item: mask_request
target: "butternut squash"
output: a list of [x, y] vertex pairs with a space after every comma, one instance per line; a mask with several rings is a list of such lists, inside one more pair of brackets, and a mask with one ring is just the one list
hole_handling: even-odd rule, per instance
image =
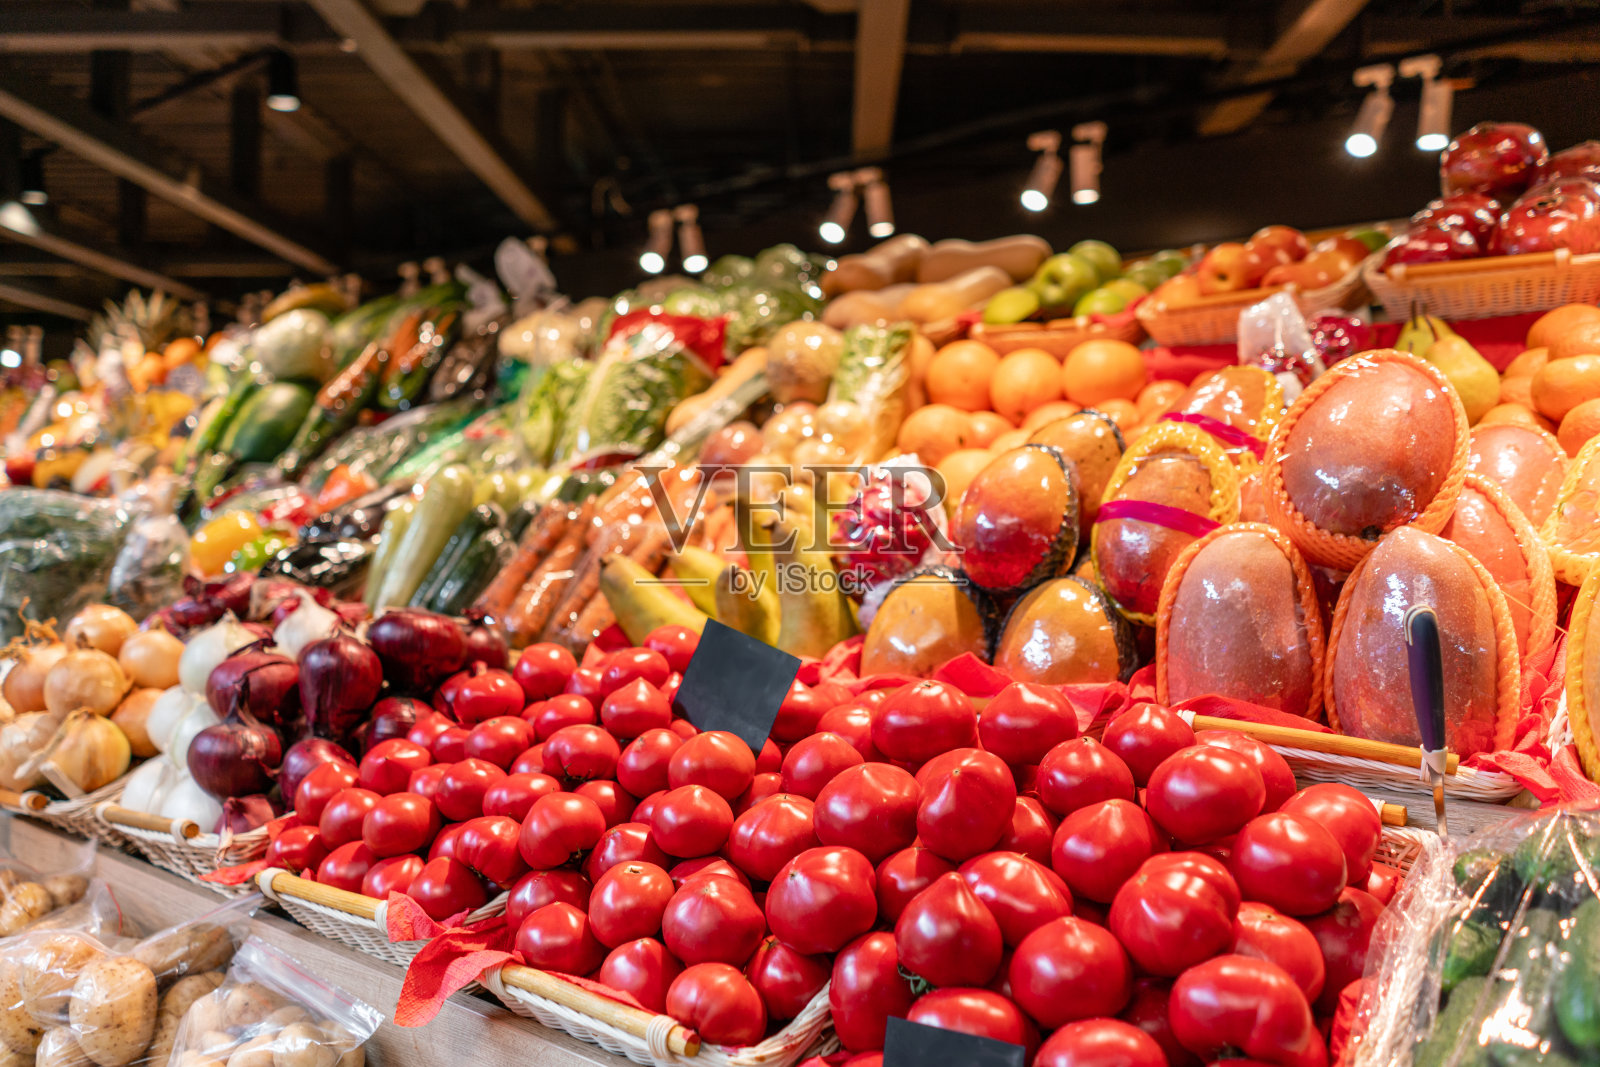
[[840, 331], [859, 325], [884, 324], [902, 319], [900, 307], [903, 300], [916, 286], [912, 284], [895, 284], [876, 290], [855, 290], [836, 297], [829, 302], [823, 313], [824, 323]]
[[929, 248], [929, 242], [916, 234], [901, 234], [890, 238], [867, 252], [841, 257], [820, 281], [824, 294], [831, 297], [847, 292], [880, 290], [892, 284], [916, 281], [917, 267]]
[[931, 246], [918, 264], [916, 280], [921, 283], [941, 282], [984, 266], [992, 266], [1003, 270], [1012, 282], [1027, 280], [1052, 253], [1051, 246], [1042, 238], [1032, 235], [1016, 235], [983, 242], [972, 242], [956, 239], [942, 240]]
[[952, 318], [1011, 285], [1013, 279], [1001, 268], [991, 265], [979, 266], [944, 281], [918, 285], [909, 292], [901, 302], [899, 310], [902, 317], [916, 323], [927, 323]]

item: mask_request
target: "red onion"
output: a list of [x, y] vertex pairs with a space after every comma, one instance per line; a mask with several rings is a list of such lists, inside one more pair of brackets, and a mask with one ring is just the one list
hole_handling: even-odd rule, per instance
[[272, 628], [269, 624], [261, 622], [242, 622], [241, 625], [259, 640], [266, 642], [270, 642], [272, 638]]
[[300, 783], [315, 767], [327, 762], [340, 762], [355, 767], [356, 761], [349, 752], [334, 742], [325, 738], [309, 737], [292, 744], [285, 754], [279, 771], [278, 780], [281, 794], [286, 804], [292, 804]]
[[195, 784], [217, 800], [266, 793], [271, 787], [282, 758], [282, 741], [276, 731], [254, 719], [247, 711], [242, 711], [238, 718], [208, 727], [197, 734], [189, 746], [187, 764]]
[[391, 738], [406, 737], [417, 720], [430, 714], [434, 710], [427, 704], [411, 697], [386, 697], [374, 706], [370, 720], [362, 732], [362, 752], [366, 751], [380, 742]]
[[505, 668], [509, 660], [508, 643], [503, 629], [480, 611], [473, 610], [468, 613], [464, 629], [467, 647], [465, 659], [467, 665], [478, 661], [490, 668]]
[[380, 693], [383, 680], [383, 668], [378, 656], [372, 649], [346, 631], [340, 629], [331, 636], [310, 644], [301, 650], [299, 680], [301, 700], [312, 735], [344, 740], [357, 728]]
[[230, 797], [223, 801], [222, 812], [212, 832], [220, 834], [226, 831], [236, 834], [244, 833], [258, 828], [280, 814], [264, 794], [254, 794], [242, 797]]
[[219, 717], [226, 719], [244, 705], [247, 688], [250, 713], [258, 720], [270, 726], [279, 727], [298, 720], [301, 704], [298, 688], [299, 670], [294, 661], [284, 656], [267, 652], [254, 645], [232, 654], [213, 670], [206, 683], [206, 700]]
[[203, 600], [210, 600], [221, 605], [223, 611], [231, 611], [242, 620], [248, 616], [251, 603], [251, 593], [255, 583], [255, 577], [249, 573], [240, 573], [218, 580], [202, 583], [198, 592], [189, 590], [191, 595]]
[[211, 600], [203, 600], [192, 597], [183, 597], [150, 618], [161, 618], [175, 635], [185, 638], [192, 632], [220, 620], [226, 611], [221, 604]]
[[353, 627], [365, 621], [370, 617], [363, 602], [359, 601], [336, 601], [325, 605], [335, 612], [343, 623]]
[[466, 639], [460, 626], [448, 617], [413, 609], [389, 610], [373, 622], [368, 632], [368, 639], [382, 661], [384, 676], [393, 683], [417, 691], [424, 691], [462, 667], [466, 653]]

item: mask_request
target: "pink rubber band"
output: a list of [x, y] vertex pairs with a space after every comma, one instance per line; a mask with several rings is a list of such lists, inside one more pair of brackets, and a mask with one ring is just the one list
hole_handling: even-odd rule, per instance
[[1174, 413], [1162, 415], [1163, 420], [1189, 424], [1201, 429], [1226, 446], [1237, 448], [1245, 448], [1252, 452], [1258, 460], [1264, 458], [1265, 442], [1238, 428], [1209, 416], [1197, 413]]
[[1220, 524], [1208, 518], [1180, 508], [1147, 501], [1120, 499], [1106, 502], [1100, 506], [1095, 521], [1100, 523], [1116, 519], [1126, 519], [1146, 522], [1200, 537], [1218, 528]]

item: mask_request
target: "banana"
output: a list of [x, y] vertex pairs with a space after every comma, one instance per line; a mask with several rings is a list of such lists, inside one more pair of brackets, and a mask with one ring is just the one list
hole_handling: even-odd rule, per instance
[[682, 587], [696, 608], [714, 617], [718, 614], [714, 584], [727, 562], [715, 553], [695, 546], [686, 546], [670, 558], [674, 578], [684, 583]]
[[837, 576], [832, 560], [826, 553], [806, 548], [793, 519], [767, 520], [764, 525], [778, 575], [779, 625], [777, 647], [798, 656], [822, 657], [834, 644], [858, 632], [847, 596], [838, 588]]
[[745, 571], [734, 564], [728, 564], [713, 583], [716, 608], [714, 615], [719, 621], [767, 644], [777, 644], [779, 637], [779, 599], [775, 589], [765, 585], [757, 592], [753, 588], [754, 578], [753, 572]]
[[638, 562], [626, 556], [612, 555], [603, 562], [600, 577], [600, 587], [627, 638], [636, 645], [641, 643], [652, 630], [664, 625], [681, 625], [698, 633], [702, 631], [708, 616], [676, 595]]

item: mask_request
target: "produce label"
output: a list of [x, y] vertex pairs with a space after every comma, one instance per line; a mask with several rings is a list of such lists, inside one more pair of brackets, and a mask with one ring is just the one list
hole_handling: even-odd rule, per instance
[[796, 677], [802, 660], [715, 620], [708, 620], [695, 652], [686, 669], [673, 705], [701, 731], [724, 730], [738, 735], [758, 755], [767, 739], [780, 707]]

